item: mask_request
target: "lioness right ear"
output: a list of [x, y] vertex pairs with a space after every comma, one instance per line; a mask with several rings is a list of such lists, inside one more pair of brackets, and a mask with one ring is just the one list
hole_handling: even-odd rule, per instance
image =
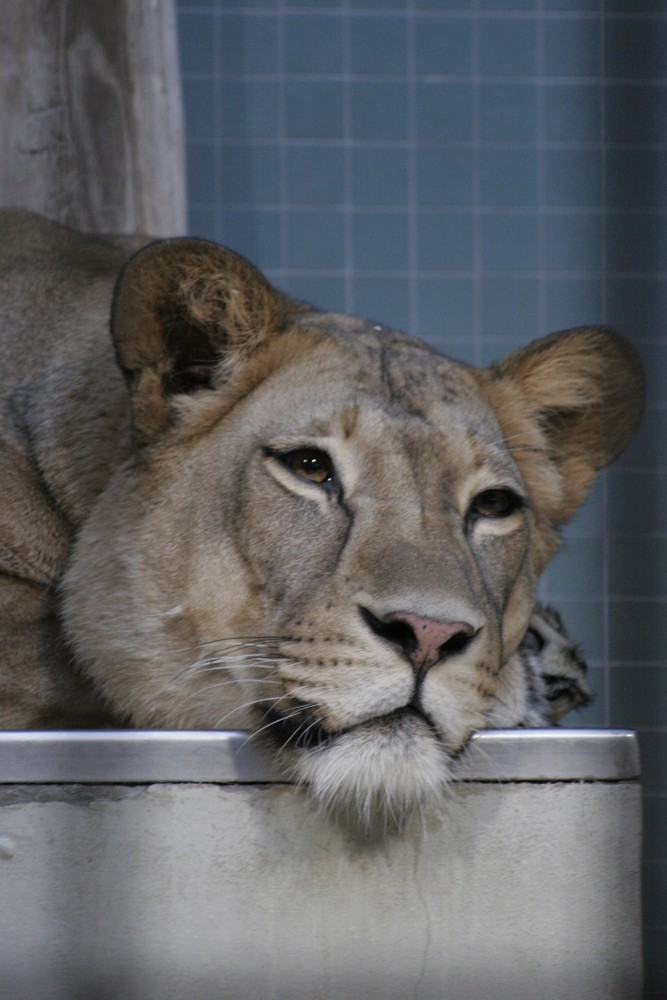
[[643, 408], [644, 395], [643, 372], [637, 353], [626, 339], [613, 331], [602, 327], [588, 327], [564, 331], [538, 340], [491, 367], [485, 374], [484, 387], [495, 409], [506, 439], [530, 491], [537, 514], [555, 527], [564, 524], [582, 503], [597, 472], [608, 464], [627, 446], [637, 429]]
[[112, 307], [111, 327], [118, 362], [130, 390], [134, 426], [140, 437], [147, 441], [163, 432], [170, 424], [171, 396], [212, 387], [222, 370], [253, 350], [267, 338], [283, 330], [289, 314], [299, 307], [272, 287], [257, 268], [237, 254], [208, 241], [185, 238], [156, 242], [132, 256], [119, 277]]

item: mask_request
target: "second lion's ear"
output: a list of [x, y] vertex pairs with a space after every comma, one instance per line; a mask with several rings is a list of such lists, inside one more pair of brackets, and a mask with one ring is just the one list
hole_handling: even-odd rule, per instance
[[151, 440], [169, 426], [171, 396], [212, 388], [225, 366], [254, 350], [269, 337], [283, 330], [295, 304], [275, 290], [254, 266], [235, 253], [208, 241], [185, 238], [154, 242], [131, 258], [119, 276], [112, 308], [111, 325], [116, 354], [131, 395], [133, 423], [141, 439]]

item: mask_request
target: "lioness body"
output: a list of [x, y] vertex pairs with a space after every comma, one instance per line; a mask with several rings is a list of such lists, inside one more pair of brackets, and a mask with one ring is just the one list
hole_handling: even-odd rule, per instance
[[109, 308], [116, 276], [127, 254], [100, 241], [87, 239], [22, 212], [3, 213], [3, 241], [0, 250], [1, 425], [0, 450], [0, 544], [3, 647], [0, 722], [6, 727], [91, 724], [109, 718], [109, 708], [101, 703], [81, 674], [71, 669], [71, 658], [62, 641], [57, 588], [75, 533], [116, 464], [128, 453], [129, 429], [125, 386], [115, 362], [109, 330]]
[[186, 240], [153, 245], [132, 260], [113, 294], [126, 254], [101, 241], [78, 236], [35, 217], [7, 212], [0, 254], [3, 354], [2, 503], [0, 533], [5, 661], [0, 678], [5, 726], [80, 724], [118, 720], [143, 727], [269, 727], [295, 756], [296, 771], [325, 801], [344, 800], [363, 812], [386, 800], [398, 814], [431, 795], [447, 780], [446, 756], [461, 749], [475, 728], [553, 721], [562, 712], [534, 713], [518, 647], [532, 620], [536, 579], [558, 545], [557, 530], [583, 499], [594, 475], [631, 437], [641, 406], [641, 376], [634, 356], [621, 337], [592, 328], [539, 342], [486, 373], [444, 358], [418, 340], [348, 317], [321, 313], [275, 292], [247, 262], [211, 244]]

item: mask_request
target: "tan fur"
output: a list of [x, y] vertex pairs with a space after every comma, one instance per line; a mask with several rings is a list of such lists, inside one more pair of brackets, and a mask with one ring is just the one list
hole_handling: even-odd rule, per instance
[[[583, 500], [593, 478], [631, 439], [641, 411], [641, 374], [635, 354], [620, 336], [595, 328], [566, 332], [537, 342], [484, 372], [447, 359], [416, 339], [349, 317], [322, 313], [280, 294], [245, 260], [213, 244], [187, 239], [152, 244], [125, 264], [124, 250], [14, 210], [3, 214], [0, 277], [3, 346], [2, 503], [0, 510], [0, 593], [3, 635], [0, 706], [3, 726], [126, 724], [138, 726], [265, 729], [318, 797], [368, 817], [378, 808], [400, 817], [437, 794], [449, 776], [447, 762], [479, 727], [550, 722], [583, 696], [575, 684], [554, 708], [536, 708], [519, 645], [532, 620], [536, 579], [558, 544], [557, 530]], [[425, 622], [424, 630], [463, 622], [459, 647], [442, 645], [424, 670], [411, 665], [403, 620]], [[334, 472], [324, 484], [293, 470], [289, 456], [306, 448], [328, 457]], [[475, 506], [493, 490], [508, 490], [521, 499], [504, 517]]]

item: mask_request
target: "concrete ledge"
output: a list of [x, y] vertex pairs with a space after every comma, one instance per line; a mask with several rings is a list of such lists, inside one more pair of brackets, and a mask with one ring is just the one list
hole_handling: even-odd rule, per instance
[[368, 841], [318, 812], [305, 791], [286, 782], [271, 760], [242, 733], [0, 733], [0, 998], [10, 1000], [340, 1000], [630, 1000], [641, 997], [639, 858], [641, 802], [636, 743], [631, 732], [548, 731], [480, 733], [459, 763], [462, 779], [451, 786], [439, 810], [416, 817], [406, 830]]

